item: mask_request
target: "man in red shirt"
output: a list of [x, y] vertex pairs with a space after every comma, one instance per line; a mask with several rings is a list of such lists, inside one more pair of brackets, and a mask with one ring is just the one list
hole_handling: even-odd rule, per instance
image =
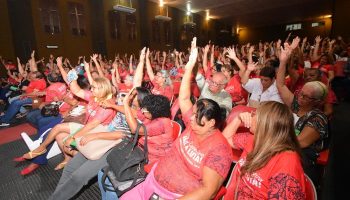
[[41, 72], [36, 71], [30, 73], [29, 76], [30, 83], [29, 83], [28, 87], [24, 87], [23, 89], [26, 93], [20, 97], [20, 98], [13, 101], [9, 106], [5, 114], [6, 115], [1, 116], [0, 119], [0, 127], [9, 126], [12, 119], [17, 113], [23, 105], [29, 104], [33, 104], [33, 99], [30, 97], [34, 97], [36, 96], [46, 88], [46, 83]]

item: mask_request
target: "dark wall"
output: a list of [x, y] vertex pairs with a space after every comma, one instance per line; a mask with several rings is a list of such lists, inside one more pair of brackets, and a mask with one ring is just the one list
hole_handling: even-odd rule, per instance
[[14, 50], [13, 45], [12, 33], [10, 25], [8, 9], [7, 1], [3, 1], [5, 0], [1, 1], [0, 2], [0, 25], [1, 23], [0, 30], [0, 56], [4, 57], [5, 58], [14, 60], [15, 58]]
[[[282, 40], [286, 38], [291, 31], [293, 35], [297, 35], [301, 37], [305, 37], [306, 35], [309, 39], [319, 35], [323, 37], [330, 36], [331, 32], [332, 21], [331, 18], [320, 18], [318, 19], [311, 20], [300, 22], [289, 23], [287, 24], [302, 23], [302, 30], [286, 31], [286, 24], [275, 25], [256, 28], [244, 28], [239, 30], [238, 39], [240, 44], [244, 44], [250, 42], [256, 43], [260, 41], [260, 40], [265, 41], [270, 41], [280, 39]], [[311, 27], [312, 22], [319, 22], [321, 21], [325, 22], [324, 26], [315, 27]]]
[[31, 7], [31, 0], [8, 0], [8, 10], [9, 16], [13, 42], [15, 53], [21, 60], [27, 60], [30, 56], [32, 49], [36, 49], [36, 45], [35, 34], [33, 23]]
[[333, 26], [332, 35], [335, 36], [342, 35], [349, 43], [350, 41], [350, 1], [348, 0], [334, 0], [334, 12], [333, 17], [334, 21], [333, 22]]

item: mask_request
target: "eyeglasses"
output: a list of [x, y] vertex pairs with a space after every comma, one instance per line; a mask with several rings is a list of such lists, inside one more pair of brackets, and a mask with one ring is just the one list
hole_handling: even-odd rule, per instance
[[223, 85], [225, 84], [214, 82], [213, 80], [209, 79], [208, 81], [207, 79], [208, 84], [213, 86], [218, 87]]
[[313, 100], [317, 100], [317, 98], [311, 97], [310, 97], [306, 95], [302, 92], [299, 93], [299, 94], [301, 98], [306, 99], [310, 101]]
[[148, 113], [150, 112], [146, 109], [148, 108], [141, 108], [141, 111], [143, 114]]

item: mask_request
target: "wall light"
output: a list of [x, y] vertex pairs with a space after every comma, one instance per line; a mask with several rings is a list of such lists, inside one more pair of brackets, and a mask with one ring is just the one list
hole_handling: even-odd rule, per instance
[[210, 20], [209, 10], [206, 10], [206, 20]]
[[163, 0], [159, 0], [159, 6], [162, 7], [164, 6], [164, 1]]

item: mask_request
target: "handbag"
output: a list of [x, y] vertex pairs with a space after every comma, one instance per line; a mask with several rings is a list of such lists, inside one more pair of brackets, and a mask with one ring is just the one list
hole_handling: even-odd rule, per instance
[[[138, 125], [136, 131], [132, 140], [128, 139], [124, 140], [115, 147], [114, 147], [110, 153], [107, 157], [108, 166], [103, 169], [104, 173], [102, 177], [102, 184], [105, 191], [111, 191], [116, 192], [118, 196], [120, 196], [134, 187], [145, 180], [147, 174], [144, 170], [144, 165], [148, 164], [147, 134], [146, 127], [138, 122]], [[142, 126], [144, 130], [145, 139], [144, 148], [137, 146], [139, 131]], [[105, 183], [106, 177], [108, 177], [113, 186], [114, 190], [109, 189]]]
[[41, 115], [45, 117], [56, 116], [60, 115], [59, 114], [59, 103], [57, 102], [53, 102], [49, 104], [46, 104], [41, 110]]
[[[77, 148], [81, 154], [82, 153], [87, 159], [92, 160], [96, 160], [100, 158], [109, 150], [122, 141], [122, 139], [114, 140], [110, 140], [102, 139], [94, 140], [89, 142], [83, 146], [80, 145], [80, 140], [84, 137], [78, 137], [80, 138], [76, 138]], [[90, 134], [94, 134], [100, 132], [107, 132], [108, 128], [105, 126], [100, 125], [95, 128], [88, 133]]]

